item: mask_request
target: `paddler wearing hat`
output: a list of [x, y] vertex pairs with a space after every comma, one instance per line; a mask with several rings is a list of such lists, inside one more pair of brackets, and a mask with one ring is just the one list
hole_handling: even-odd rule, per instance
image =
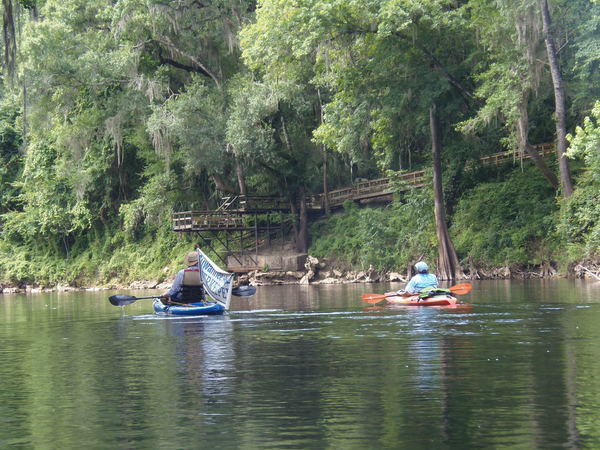
[[198, 263], [199, 261], [197, 250], [187, 254], [184, 259], [184, 264], [186, 267], [178, 272], [171, 287], [163, 296], [163, 302], [168, 303], [172, 302], [192, 303], [206, 300], [201, 275], [201, 270]]

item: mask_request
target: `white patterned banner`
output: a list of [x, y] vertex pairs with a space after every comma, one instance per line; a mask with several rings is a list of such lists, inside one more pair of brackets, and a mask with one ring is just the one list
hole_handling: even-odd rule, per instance
[[220, 268], [199, 249], [197, 249], [198, 253], [202, 280], [206, 291], [211, 298], [224, 305], [226, 310], [228, 311], [231, 299], [234, 274], [225, 271]]

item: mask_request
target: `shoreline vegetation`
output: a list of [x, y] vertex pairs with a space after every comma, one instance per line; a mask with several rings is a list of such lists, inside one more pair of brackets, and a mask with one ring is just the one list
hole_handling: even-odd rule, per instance
[[[532, 164], [519, 168], [505, 168], [500, 175], [479, 182], [456, 200], [449, 218], [451, 234], [460, 258], [461, 269], [459, 279], [531, 279], [565, 277], [600, 280], [600, 260], [597, 255], [600, 225], [593, 215], [597, 213], [597, 203], [589, 202], [590, 216], [578, 213], [578, 221], [571, 221], [568, 206], [582, 203], [577, 190], [573, 200], [559, 205]], [[382, 282], [404, 282], [411, 277], [409, 264], [418, 260], [428, 260], [441, 280], [436, 264], [437, 242], [430, 189], [413, 189], [385, 205], [363, 207], [347, 201], [341, 210], [327, 217], [318, 218], [310, 223], [311, 244], [302, 270], [274, 271], [268, 267], [238, 276], [237, 283], [254, 285], [367, 283]], [[168, 289], [184, 255], [196, 244], [189, 235], [173, 233], [167, 218], [158, 231], [134, 237], [121, 231], [100, 234], [96, 240], [71, 251], [69, 256], [48, 252], [40, 254], [31, 251], [23, 244], [0, 245], [1, 294], [89, 290], [107, 290]], [[260, 252], [284, 255], [297, 254], [291, 230], [286, 241], [274, 240]], [[590, 199], [600, 194], [592, 185]]]
[[[297, 271], [266, 271], [258, 270], [239, 275], [235, 278], [236, 283], [257, 286], [292, 285], [310, 285], [397, 282], [406, 283], [410, 277], [405, 273], [394, 271], [383, 271], [377, 270], [371, 266], [365, 270], [343, 270], [330, 267], [326, 260], [319, 261], [316, 257], [308, 256], [305, 266], [305, 270]], [[551, 265], [547, 264], [522, 268], [499, 267], [486, 269], [478, 268], [472, 272], [466, 271], [464, 280], [530, 279], [561, 278], [575, 278], [593, 281], [600, 281], [600, 262], [583, 261], [575, 264], [567, 274], [561, 274]], [[0, 286], [0, 294], [28, 294], [58, 292], [96, 291], [111, 290], [157, 290], [163, 292], [171, 286], [172, 279], [160, 282], [149, 280], [140, 280], [129, 283], [122, 283], [94, 286], [73, 286], [66, 284], [59, 284], [55, 286], [42, 288], [34, 285], [14, 285], [8, 284]]]
[[[600, 41], [600, 2], [577, 0], [374, 1], [366, 6], [351, 0], [287, 2], [279, 0], [84, 2], [80, 0], [4, 0], [0, 6], [4, 14], [4, 69], [0, 86], [0, 289], [3, 293], [87, 289], [164, 289], [196, 239], [209, 243], [209, 253], [229, 255], [270, 244], [277, 234], [293, 245], [294, 254], [311, 256], [306, 267], [251, 264], [265, 269], [240, 278], [240, 284], [321, 284], [406, 280], [415, 261], [426, 260], [441, 280], [501, 278], [600, 277], [600, 78], [598, 48]], [[183, 230], [174, 226], [174, 213], [201, 212], [202, 220]], [[251, 197], [275, 200], [269, 207], [252, 206]], [[372, 195], [385, 178], [385, 199]], [[268, 270], [283, 267], [303, 270], [279, 274]]]

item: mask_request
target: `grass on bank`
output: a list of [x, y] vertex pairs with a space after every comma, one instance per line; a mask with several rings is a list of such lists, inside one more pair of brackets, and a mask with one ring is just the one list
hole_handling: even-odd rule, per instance
[[3, 284], [31, 284], [43, 287], [51, 287], [60, 284], [82, 287], [103, 286], [118, 284], [127, 284], [137, 280], [153, 280], [161, 282], [169, 278], [181, 268], [184, 255], [193, 249], [193, 244], [190, 239], [182, 238], [168, 229], [161, 229], [134, 241], [124, 232], [109, 233], [105, 236], [100, 235], [83, 247], [73, 246], [67, 258], [62, 254], [58, 255], [42, 245], [35, 249], [0, 241], [0, 270]]

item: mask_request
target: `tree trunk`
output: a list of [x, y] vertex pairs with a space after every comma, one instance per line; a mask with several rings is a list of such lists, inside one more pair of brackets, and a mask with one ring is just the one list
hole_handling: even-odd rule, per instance
[[555, 45], [551, 25], [551, 19], [547, 0], [540, 0], [540, 6], [542, 14], [543, 28], [548, 58], [554, 88], [555, 104], [555, 116], [557, 139], [556, 149], [559, 165], [562, 193], [565, 198], [569, 197], [573, 194], [573, 189], [568, 160], [565, 154], [567, 149], [566, 130], [566, 106], [565, 94]]
[[16, 44], [15, 21], [15, 17], [13, 13], [13, 4], [12, 0], [3, 0], [3, 27], [4, 49], [4, 64], [9, 79], [12, 83], [15, 72], [17, 49]]
[[539, 154], [536, 149], [529, 145], [528, 138], [528, 123], [527, 100], [528, 94], [524, 94], [523, 98], [519, 106], [519, 117], [517, 123], [518, 133], [517, 131], [518, 144], [521, 151], [527, 153], [536, 166], [556, 191], [559, 187], [559, 182], [554, 172], [548, 167], [543, 159]]
[[292, 222], [292, 229], [294, 234], [296, 245], [296, 251], [300, 253], [306, 253], [308, 248], [308, 218], [305, 194], [303, 189], [290, 201], [291, 213], [294, 218]]
[[330, 204], [328, 195], [329, 195], [328, 183], [327, 176], [327, 155], [326, 148], [327, 147], [323, 146], [323, 197], [324, 201], [323, 205], [325, 212], [326, 216], [331, 216], [331, 211]]
[[553, 187], [556, 191], [559, 187], [559, 182], [557, 178], [555, 173], [549, 168], [543, 159], [538, 152], [537, 149], [526, 143], [524, 150], [528, 154], [530, 158], [538, 168], [544, 176]]
[[[330, 216], [330, 206], [328, 194], [328, 184], [327, 173], [328, 169], [327, 166], [327, 150], [325, 145], [322, 146], [323, 162], [322, 168], [323, 174], [323, 205], [325, 212], [326, 216]], [[323, 106], [320, 91], [318, 88], [317, 91], [319, 101], [320, 121], [321, 125], [323, 125], [324, 121]]]
[[22, 84], [23, 85], [22, 92], [23, 105], [22, 108], [23, 111], [22, 116], [22, 124], [23, 122], [22, 129], [23, 129], [22, 134], [22, 142], [21, 146], [23, 151], [27, 148], [28, 142], [28, 102], [27, 79], [27, 74], [26, 71], [23, 75], [23, 79]]
[[245, 178], [243, 168], [238, 157], [236, 155], [235, 159], [236, 169], [236, 173], [238, 182], [239, 190], [241, 195], [247, 195], [247, 187], [245, 182]]
[[237, 194], [237, 191], [222, 178], [220, 174], [214, 174], [212, 176], [213, 182], [214, 180], [216, 190], [229, 193], [232, 194]]
[[[291, 203], [291, 210], [295, 217], [294, 224], [294, 229], [296, 241], [296, 250], [301, 253], [306, 253], [308, 246], [308, 219], [305, 188], [302, 182], [301, 185], [294, 193], [294, 197]], [[282, 126], [283, 140], [291, 156], [293, 157], [294, 153], [291, 141], [288, 132], [285, 119], [283, 115], [281, 115], [281, 122]]]
[[308, 218], [306, 200], [306, 196], [303, 188], [299, 193], [299, 197], [298, 199], [299, 205], [298, 226], [296, 240], [296, 250], [300, 253], [306, 253], [308, 248]]
[[290, 211], [293, 218], [292, 223], [292, 231], [297, 243], [298, 242], [297, 238], [299, 235], [299, 219], [298, 208], [296, 204], [296, 200], [294, 197], [290, 202]]
[[439, 279], [444, 280], [453, 280], [464, 277], [454, 248], [449, 235], [446, 221], [443, 196], [442, 183], [441, 154], [441, 145], [440, 126], [435, 105], [430, 106], [430, 124], [432, 143], [433, 173], [434, 203], [435, 209], [436, 232], [438, 240], [438, 252], [437, 271]]

